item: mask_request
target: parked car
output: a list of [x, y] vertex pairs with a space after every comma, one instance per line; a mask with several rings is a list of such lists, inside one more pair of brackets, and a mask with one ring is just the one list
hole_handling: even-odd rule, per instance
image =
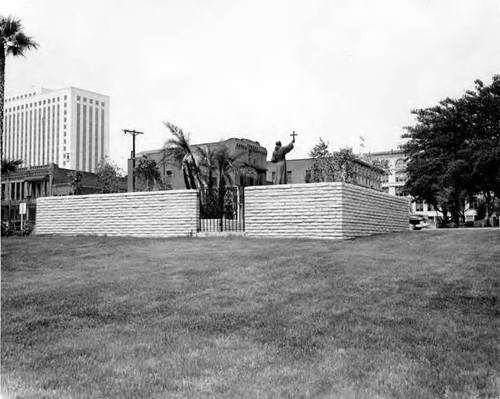
[[410, 229], [413, 230], [419, 230], [421, 229], [430, 227], [430, 226], [425, 216], [418, 214], [410, 214], [409, 217], [409, 221]]

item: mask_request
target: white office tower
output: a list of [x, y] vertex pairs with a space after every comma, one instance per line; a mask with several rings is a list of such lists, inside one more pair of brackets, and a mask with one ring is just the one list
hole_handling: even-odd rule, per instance
[[109, 96], [104, 95], [81, 89], [71, 87], [59, 90], [52, 90], [44, 89], [5, 99], [4, 126], [4, 158], [14, 160], [23, 159], [22, 167], [43, 165], [55, 163], [60, 167], [92, 172], [101, 158], [109, 155]]

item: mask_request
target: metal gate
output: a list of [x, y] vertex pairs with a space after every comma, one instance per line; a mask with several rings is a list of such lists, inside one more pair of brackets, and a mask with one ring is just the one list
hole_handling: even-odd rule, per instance
[[198, 232], [244, 232], [244, 187], [233, 186], [235, 187], [226, 187], [221, 193], [219, 188], [204, 188], [200, 190], [200, 216], [198, 226]]

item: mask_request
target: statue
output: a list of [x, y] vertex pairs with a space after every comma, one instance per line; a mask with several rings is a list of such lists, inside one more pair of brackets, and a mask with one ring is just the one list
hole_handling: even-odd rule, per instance
[[275, 149], [272, 155], [271, 162], [276, 163], [276, 172], [275, 177], [274, 184], [287, 184], [287, 169], [285, 155], [289, 152], [294, 148], [295, 136], [298, 135], [294, 132], [290, 135], [292, 136], [292, 140], [290, 144], [285, 146], [281, 146], [281, 141], [277, 141]]

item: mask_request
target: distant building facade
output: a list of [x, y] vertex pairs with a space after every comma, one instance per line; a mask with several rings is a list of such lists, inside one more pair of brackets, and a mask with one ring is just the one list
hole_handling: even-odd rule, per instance
[[[397, 196], [404, 196], [403, 187], [407, 180], [406, 168], [407, 160], [404, 150], [393, 150], [366, 154], [366, 157], [372, 160], [387, 161], [389, 166], [389, 172], [382, 177], [382, 191]], [[442, 217], [442, 213], [438, 211], [431, 205], [420, 199], [415, 199], [410, 197], [410, 207], [409, 211], [412, 213], [420, 214], [428, 218], [432, 222], [436, 222], [438, 218]], [[465, 213], [465, 218], [466, 222], [471, 222], [475, 220], [477, 212], [475, 204], [469, 204]]]
[[109, 96], [73, 87], [58, 90], [43, 89], [5, 99], [4, 126], [4, 158], [14, 160], [23, 159], [22, 167], [45, 165], [54, 163], [70, 169], [93, 172], [100, 159], [109, 155], [109, 111], [110, 101]]
[[[1, 176], [1, 221], [15, 221], [20, 220], [19, 208], [21, 203], [26, 203], [27, 213], [23, 220], [34, 222], [36, 218], [36, 202], [37, 198], [42, 197], [64, 195], [68, 195], [72, 194], [72, 190], [68, 174], [74, 170], [65, 168], [61, 168], [56, 164], [51, 164], [25, 168], [19, 168], [15, 171]], [[82, 172], [81, 190], [80, 194], [88, 194], [101, 193], [102, 191], [96, 174], [88, 172]], [[120, 191], [126, 192], [126, 180], [122, 179]]]
[[[231, 152], [240, 154], [240, 160], [247, 166], [255, 170], [255, 176], [233, 176], [234, 184], [238, 186], [245, 186], [262, 185], [266, 184], [266, 166], [267, 150], [258, 142], [243, 138], [232, 138], [218, 142], [195, 144], [191, 145], [191, 149], [195, 155], [198, 148], [209, 147], [214, 147], [222, 144], [226, 146]], [[164, 149], [158, 149], [156, 150], [144, 151], [137, 154], [137, 159], [144, 155], [149, 158], [155, 160], [159, 166], [164, 185], [169, 188], [176, 189], [184, 189], [185, 185], [182, 172], [177, 164], [168, 159], [168, 150]], [[216, 188], [219, 182], [219, 177], [214, 169], [213, 183]]]
[[[380, 191], [382, 191], [381, 181], [384, 171], [378, 167], [360, 159], [355, 159], [354, 164], [354, 184]], [[308, 183], [311, 179], [314, 159], [310, 158], [305, 158], [303, 159], [293, 159], [287, 160], [287, 184], [302, 183]], [[276, 171], [276, 164], [269, 161], [267, 164], [267, 180], [268, 184], [273, 184]]]

